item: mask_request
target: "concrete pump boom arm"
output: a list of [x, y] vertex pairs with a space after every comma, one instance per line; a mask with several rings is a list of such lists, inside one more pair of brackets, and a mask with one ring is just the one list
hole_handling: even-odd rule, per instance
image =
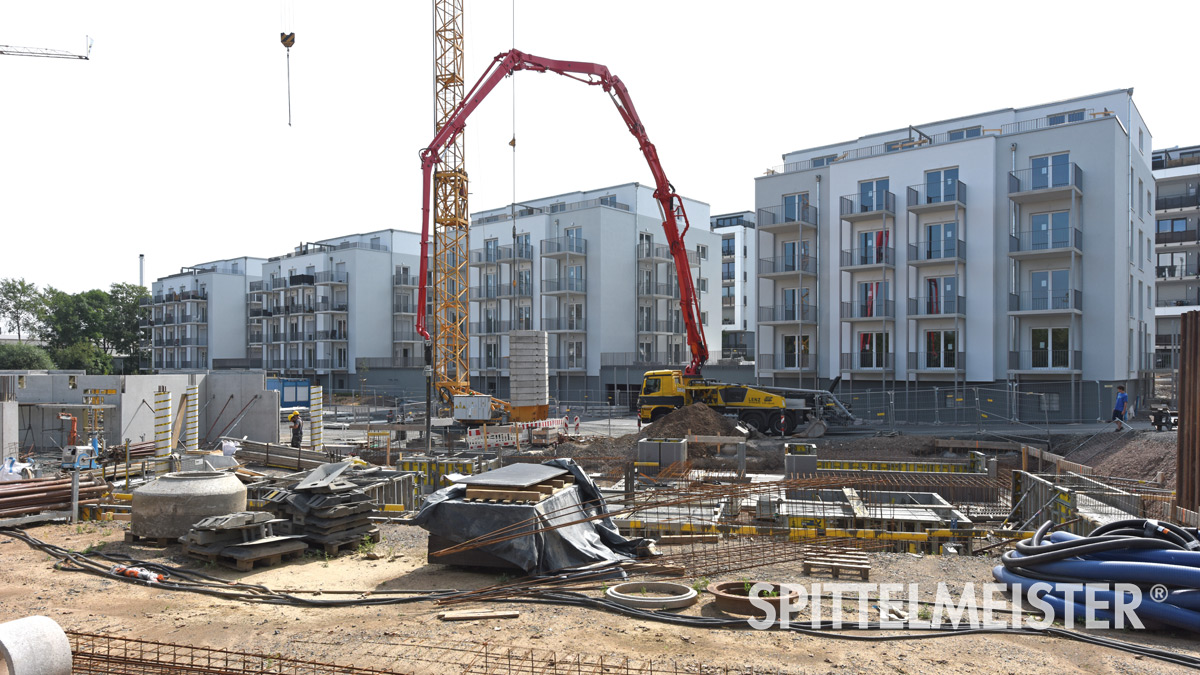
[[[506, 77], [518, 71], [553, 72], [590, 85], [599, 86], [608, 93], [630, 132], [637, 140], [655, 181], [654, 197], [660, 204], [664, 217], [663, 226], [676, 269], [680, 291], [680, 303], [692, 359], [684, 374], [697, 377], [708, 358], [708, 348], [700, 322], [700, 306], [691, 275], [684, 238], [690, 226], [683, 204], [664, 173], [654, 145], [650, 140], [622, 81], [601, 64], [547, 59], [513, 50], [497, 56], [484, 74], [454, 110], [428, 146], [420, 152], [422, 168], [422, 211], [419, 289], [416, 330], [426, 341], [428, 355], [431, 339], [427, 331], [426, 316], [430, 214], [433, 168], [440, 160], [441, 151], [463, 131], [467, 119], [489, 93]], [[678, 228], [678, 221], [683, 220], [683, 231]]]

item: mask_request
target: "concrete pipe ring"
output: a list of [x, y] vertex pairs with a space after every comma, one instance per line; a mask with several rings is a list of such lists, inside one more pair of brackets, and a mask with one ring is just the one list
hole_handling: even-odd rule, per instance
[[63, 630], [53, 619], [45, 616], [31, 616], [0, 624], [0, 651], [9, 675], [71, 675], [73, 662], [70, 642]]
[[627, 582], [609, 588], [604, 592], [607, 599], [626, 607], [652, 610], [685, 608], [696, 603], [699, 595], [696, 590], [686, 585], [668, 582]]

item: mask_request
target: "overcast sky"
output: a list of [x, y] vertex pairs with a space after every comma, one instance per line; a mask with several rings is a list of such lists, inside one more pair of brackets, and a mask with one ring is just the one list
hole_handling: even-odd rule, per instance
[[[146, 281], [213, 258], [278, 255], [305, 241], [382, 228], [419, 230], [419, 151], [433, 135], [431, 0], [340, 2], [284, 1], [141, 2], [5, 0], [0, 5], [0, 44], [84, 51], [86, 34], [95, 40], [90, 62], [0, 56], [0, 274], [74, 292], [138, 279], [137, 255], [146, 254]], [[1194, 42], [1184, 37], [1154, 37], [1155, 27], [1196, 25], [1200, 3], [1049, 2], [1027, 3], [605, 1], [515, 0], [516, 48], [539, 56], [604, 63], [625, 82], [679, 194], [710, 203], [714, 214], [753, 208], [753, 180], [786, 152], [966, 114], [1130, 87], [1154, 137], [1154, 148], [1200, 143], [1196, 88], [1190, 84]], [[470, 120], [466, 148], [473, 212], [507, 205], [515, 193], [511, 133], [516, 135], [516, 201], [652, 178], [635, 144], [602, 91], [550, 74], [520, 73], [501, 86]], [[472, 85], [493, 57], [513, 46], [513, 1], [466, 0], [466, 80]], [[293, 126], [288, 128], [285, 52], [277, 37], [285, 29], [297, 32], [291, 60]]]

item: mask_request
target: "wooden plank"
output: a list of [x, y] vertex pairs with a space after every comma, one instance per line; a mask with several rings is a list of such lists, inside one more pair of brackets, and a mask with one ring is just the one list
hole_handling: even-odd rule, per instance
[[536, 486], [531, 486], [539, 492], [546, 495], [551, 495], [555, 492], [556, 488], [551, 485], [534, 485]]
[[457, 621], [491, 619], [505, 619], [516, 618], [520, 616], [519, 611], [487, 611], [463, 610], [461, 611], [452, 611], [442, 612], [438, 614], [438, 618], [443, 621]]
[[525, 501], [540, 502], [545, 496], [543, 493], [536, 490], [497, 490], [477, 488], [468, 488], [465, 496], [469, 499], [487, 499], [501, 501], [507, 500], [512, 501]]
[[703, 535], [667, 535], [660, 537], [656, 543], [661, 546], [680, 545], [684, 545], [696, 543], [718, 543], [720, 538], [719, 534], [705, 534]]
[[186, 414], [188, 396], [185, 392], [181, 398], [175, 422], [172, 426], [170, 440], [170, 449], [172, 452], [177, 448], [183, 424]]

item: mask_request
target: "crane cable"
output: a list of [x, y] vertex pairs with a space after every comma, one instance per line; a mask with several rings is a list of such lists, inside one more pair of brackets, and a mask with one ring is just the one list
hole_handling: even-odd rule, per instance
[[287, 85], [288, 117], [288, 126], [292, 127], [290, 84], [290, 49], [295, 43], [295, 33], [291, 29], [293, 19], [292, 14], [292, 8], [289, 3], [281, 1], [280, 7], [281, 23], [281, 28], [280, 39], [286, 51]]

